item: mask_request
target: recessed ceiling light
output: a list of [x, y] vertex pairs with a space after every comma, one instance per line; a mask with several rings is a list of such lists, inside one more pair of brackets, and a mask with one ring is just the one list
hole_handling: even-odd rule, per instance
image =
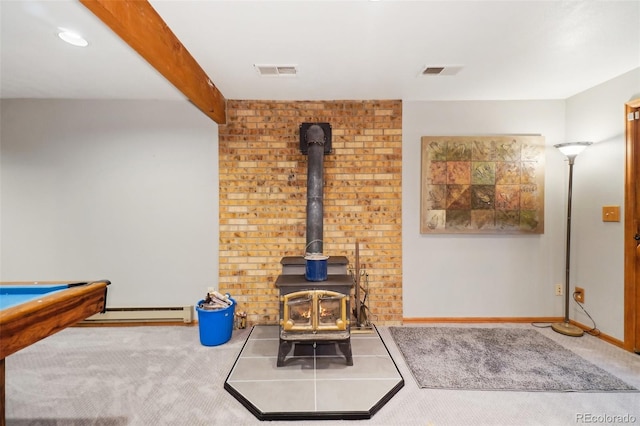
[[88, 41], [78, 34], [72, 31], [64, 29], [60, 29], [60, 31], [57, 36], [64, 41], [74, 46], [82, 47], [86, 47], [88, 45]]

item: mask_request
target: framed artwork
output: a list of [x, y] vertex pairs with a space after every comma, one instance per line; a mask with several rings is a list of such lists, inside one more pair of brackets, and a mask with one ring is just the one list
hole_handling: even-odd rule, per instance
[[497, 233], [544, 234], [544, 166], [545, 144], [543, 135], [499, 135], [495, 136], [422, 136], [421, 141], [421, 204], [420, 233], [425, 234], [482, 234]]

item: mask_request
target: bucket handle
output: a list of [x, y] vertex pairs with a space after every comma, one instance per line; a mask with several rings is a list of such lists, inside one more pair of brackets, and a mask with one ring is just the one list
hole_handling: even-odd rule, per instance
[[310, 245], [314, 243], [318, 242], [322, 243], [324, 241], [320, 239], [315, 239], [308, 243], [305, 247], [305, 254], [307, 254], [307, 250]]

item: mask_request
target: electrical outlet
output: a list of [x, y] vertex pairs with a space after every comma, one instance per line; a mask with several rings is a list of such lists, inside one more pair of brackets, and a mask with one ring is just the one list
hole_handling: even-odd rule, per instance
[[576, 301], [580, 303], [584, 303], [585, 299], [585, 293], [584, 289], [579, 287], [575, 287], [574, 293], [574, 297]]
[[555, 287], [555, 295], [558, 296], [562, 296], [563, 294], [563, 289], [562, 284], [556, 284]]

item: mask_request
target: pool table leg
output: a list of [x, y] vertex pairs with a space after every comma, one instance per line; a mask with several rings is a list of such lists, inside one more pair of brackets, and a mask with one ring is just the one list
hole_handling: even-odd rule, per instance
[[0, 361], [0, 426], [6, 426], [5, 417], [5, 360], [3, 357]]

